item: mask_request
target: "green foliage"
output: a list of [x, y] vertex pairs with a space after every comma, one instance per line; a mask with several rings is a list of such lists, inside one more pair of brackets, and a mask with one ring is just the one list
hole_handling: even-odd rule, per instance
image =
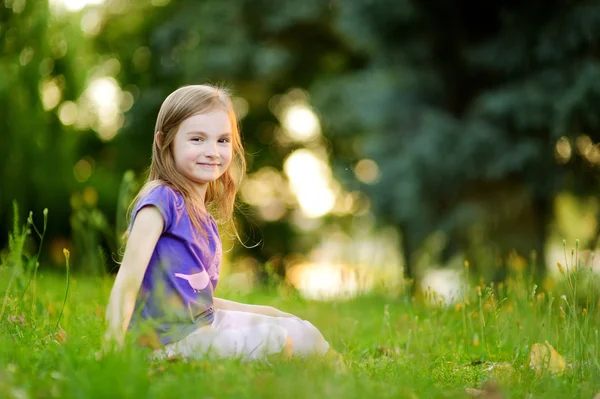
[[[25, 298], [29, 299], [32, 316], [39, 309], [40, 303], [36, 296], [36, 280], [39, 263], [39, 259], [47, 228], [47, 221], [48, 209], [43, 210], [44, 223], [42, 232], [38, 229], [33, 220], [33, 213], [29, 214], [26, 225], [20, 227], [18, 207], [15, 201], [13, 205], [13, 229], [9, 236], [9, 244], [8, 251], [1, 254], [0, 259], [0, 275], [9, 274], [6, 285], [0, 312], [0, 321], [3, 321], [5, 314], [10, 315], [19, 312], [27, 311]], [[40, 241], [37, 252], [34, 257], [29, 254], [25, 247], [33, 229]], [[32, 286], [32, 293], [28, 292]]]
[[[383, 221], [398, 226], [409, 275], [425, 242], [440, 231], [445, 238], [442, 261], [460, 252], [476, 265], [492, 265], [514, 248], [524, 256], [535, 250], [540, 271], [555, 194], [569, 190], [580, 196], [597, 194], [597, 151], [600, 97], [600, 67], [598, 56], [600, 6], [596, 1], [507, 4], [464, 1], [458, 4], [442, 1], [425, 4], [406, 0], [322, 2], [225, 0], [153, 2], [137, 0], [90, 6], [78, 12], [57, 12], [45, 1], [8, 1], [0, 16], [0, 107], [7, 117], [0, 118], [0, 232], [11, 228], [10, 205], [15, 198], [25, 209], [39, 210], [48, 205], [55, 220], [47, 231], [52, 248], [72, 245], [75, 266], [97, 274], [103, 267], [98, 251], [118, 258], [126, 200], [135, 185], [115, 189], [129, 169], [140, 176], [148, 164], [156, 115], [165, 96], [180, 85], [205, 82], [222, 83], [247, 102], [248, 112], [241, 122], [251, 172], [267, 166], [281, 170], [284, 158], [301, 144], [279, 141], [271, 100], [291, 88], [307, 89], [315, 105], [336, 167], [336, 176], [348, 189], [368, 192], [374, 213]], [[124, 122], [115, 139], [100, 139], [98, 124], [62, 123], [59, 116], [64, 101], [85, 101], [87, 84], [97, 76], [114, 78], [134, 106], [123, 106]], [[262, 263], [307, 250], [287, 217], [273, 224], [251, 214], [240, 218], [242, 237], [249, 237], [249, 251]], [[363, 185], [356, 180], [352, 170], [359, 159], [372, 158], [381, 170], [377, 184]], [[559, 158], [555, 144], [562, 136], [569, 144], [569, 157]], [[57, 87], [61, 96], [56, 103], [42, 97], [46, 86]], [[587, 136], [591, 145], [583, 149], [577, 142]], [[84, 26], [97, 18], [98, 28], [90, 30]]]
[[[581, 195], [597, 194], [597, 164], [586, 161], [585, 152], [574, 155], [563, 165], [556, 160], [555, 143], [562, 136], [568, 137], [573, 145], [577, 136], [588, 135], [594, 143], [599, 140], [600, 64], [598, 53], [600, 6], [595, 0], [576, 4], [539, 2], [505, 5], [498, 3], [465, 2], [461, 6], [443, 2], [427, 3], [382, 1], [378, 2], [347, 1], [339, 4], [340, 11], [336, 24], [354, 48], [369, 55], [366, 68], [350, 69], [332, 79], [318, 79], [311, 87], [318, 107], [329, 124], [329, 133], [338, 140], [351, 140], [358, 144], [353, 147], [338, 144], [342, 164], [354, 152], [356, 158], [372, 158], [381, 168], [381, 178], [376, 185], [364, 187], [371, 196], [376, 213], [385, 220], [394, 220], [403, 232], [403, 247], [410, 273], [411, 256], [429, 235], [436, 231], [445, 232], [451, 249], [469, 250], [473, 243], [469, 231], [476, 227], [483, 242], [494, 241], [499, 256], [514, 248], [525, 254], [534, 248], [543, 266], [543, 247], [552, 213], [551, 203], [560, 190], [571, 190]], [[499, 205], [506, 204], [511, 195], [517, 197], [505, 212], [495, 203], [500, 195], [506, 195]], [[475, 263], [490, 264], [495, 255]]]

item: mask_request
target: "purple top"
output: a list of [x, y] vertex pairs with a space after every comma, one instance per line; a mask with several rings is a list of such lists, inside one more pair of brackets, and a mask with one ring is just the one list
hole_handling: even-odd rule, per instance
[[213, 294], [218, 282], [222, 255], [220, 236], [214, 219], [209, 214], [203, 221], [204, 233], [195, 229], [189, 216], [185, 202], [181, 194], [173, 188], [164, 185], [155, 188], [137, 202], [132, 212], [130, 230], [139, 210], [147, 206], [155, 206], [164, 217], [164, 229], [157, 243], [145, 273], [132, 320], [132, 326], [149, 327], [155, 331], [163, 344], [182, 339], [200, 326], [213, 323]]

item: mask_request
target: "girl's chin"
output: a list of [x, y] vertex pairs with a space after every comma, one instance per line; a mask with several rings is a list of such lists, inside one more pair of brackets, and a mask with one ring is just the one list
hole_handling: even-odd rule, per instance
[[193, 179], [193, 182], [196, 184], [205, 185], [216, 181], [221, 177], [219, 176], [210, 177], [204, 176], [202, 177], [198, 177]]

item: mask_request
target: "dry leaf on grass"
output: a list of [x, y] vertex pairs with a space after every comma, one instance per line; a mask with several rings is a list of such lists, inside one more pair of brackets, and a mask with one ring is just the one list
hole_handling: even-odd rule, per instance
[[540, 375], [547, 371], [554, 376], [560, 376], [564, 374], [566, 364], [562, 356], [546, 341], [544, 344], [538, 343], [533, 344], [530, 354], [530, 367], [539, 375]]

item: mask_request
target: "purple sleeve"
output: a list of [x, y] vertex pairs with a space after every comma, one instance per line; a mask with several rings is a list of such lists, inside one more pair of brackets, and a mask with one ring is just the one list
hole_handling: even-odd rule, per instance
[[130, 230], [133, 225], [133, 223], [138, 212], [143, 208], [147, 206], [153, 206], [157, 208], [161, 214], [164, 220], [164, 224], [163, 233], [170, 228], [174, 218], [176, 195], [172, 188], [162, 185], [155, 188], [138, 200], [132, 212]]

